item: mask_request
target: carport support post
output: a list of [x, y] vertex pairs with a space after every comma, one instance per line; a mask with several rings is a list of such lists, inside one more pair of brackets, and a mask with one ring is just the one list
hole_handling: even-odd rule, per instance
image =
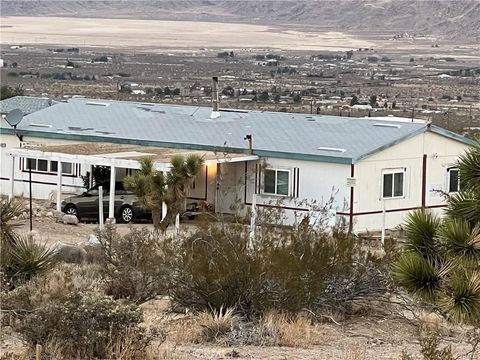
[[15, 164], [15, 156], [12, 156], [12, 165], [11, 170], [10, 185], [9, 194], [9, 198], [11, 201], [14, 197], [14, 188]]
[[94, 181], [93, 174], [93, 170], [94, 166], [92, 165], [90, 165], [89, 168], [90, 175], [89, 178], [89, 188], [92, 188], [93, 186]]
[[100, 230], [103, 230], [104, 226], [104, 215], [103, 196], [103, 187], [101, 184], [98, 188], [99, 200], [99, 226]]
[[57, 170], [57, 184], [56, 205], [56, 209], [57, 211], [61, 211], [61, 201], [62, 181], [62, 162], [58, 161]]
[[110, 182], [109, 205], [109, 221], [114, 222], [115, 222], [114, 214], [115, 194], [115, 182], [116, 178], [115, 171], [115, 167], [111, 165]]
[[167, 204], [164, 202], [162, 202], [162, 221], [163, 221], [167, 214], [168, 209], [167, 208]]

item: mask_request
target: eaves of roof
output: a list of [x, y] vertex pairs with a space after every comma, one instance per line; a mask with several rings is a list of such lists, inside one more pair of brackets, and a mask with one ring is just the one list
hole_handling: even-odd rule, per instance
[[410, 133], [409, 133], [403, 137], [375, 149], [358, 157], [354, 159], [353, 158], [353, 163], [357, 163], [359, 161], [367, 158], [379, 152], [389, 148], [402, 142], [406, 140], [414, 137], [425, 132], [429, 126], [425, 125], [425, 127], [419, 129]]
[[442, 128], [435, 125], [430, 125], [429, 128], [430, 131], [437, 134], [451, 139], [456, 140], [468, 145], [474, 145], [475, 141], [475, 140], [465, 137], [451, 131]]
[[[88, 142], [104, 142], [122, 144], [150, 146], [170, 148], [194, 150], [200, 150], [221, 152], [242, 153], [248, 153], [247, 149], [242, 149], [227, 147], [219, 147], [195, 144], [191, 144], [171, 142], [150, 141], [144, 140], [116, 138], [99, 136], [95, 136], [76, 134], [54, 133], [41, 131], [23, 130], [17, 130], [17, 134], [22, 136], [79, 141]], [[262, 157], [282, 158], [287, 159], [345, 164], [351, 164], [353, 159], [346, 157], [338, 157], [319, 155], [292, 153], [275, 151], [259, 150], [254, 149], [252, 154]], [[15, 135], [14, 129], [0, 128], [0, 134], [4, 134]]]

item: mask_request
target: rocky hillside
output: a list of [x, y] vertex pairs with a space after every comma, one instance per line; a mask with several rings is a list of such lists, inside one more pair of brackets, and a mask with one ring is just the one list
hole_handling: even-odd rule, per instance
[[65, 0], [28, 0], [1, 0], [1, 16], [23, 15], [27, 16], [49, 16], [110, 17], [174, 20], [212, 21], [307, 25], [326, 30], [350, 32], [405, 32], [439, 36], [448, 39], [475, 42], [480, 42], [480, 1], [476, 0], [359, 0], [327, 1], [255, 1], [181, 0], [166, 1], [160, 0], [139, 1], [127, 0], [105, 1]]

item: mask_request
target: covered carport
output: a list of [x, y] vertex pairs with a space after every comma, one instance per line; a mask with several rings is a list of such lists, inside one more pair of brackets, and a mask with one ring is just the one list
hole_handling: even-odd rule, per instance
[[249, 154], [229, 152], [224, 149], [220, 152], [156, 147], [108, 143], [74, 143], [76, 144], [46, 146], [26, 147], [10, 149], [7, 154], [13, 158], [12, 174], [9, 186], [9, 196], [14, 197], [14, 176], [16, 159], [25, 158], [31, 158], [57, 161], [58, 165], [56, 185], [56, 209], [60, 212], [62, 197], [62, 162], [77, 163], [90, 168], [91, 175], [93, 166], [106, 166], [111, 168], [110, 172], [108, 216], [110, 221], [114, 221], [115, 186], [117, 169], [121, 168], [128, 169], [140, 169], [140, 160], [145, 157], [152, 157], [155, 169], [166, 173], [170, 170], [170, 161], [172, 156], [177, 155], [187, 156], [191, 154], [195, 154], [203, 158], [205, 165], [214, 169], [216, 175], [218, 164], [234, 162], [257, 161], [259, 156]]

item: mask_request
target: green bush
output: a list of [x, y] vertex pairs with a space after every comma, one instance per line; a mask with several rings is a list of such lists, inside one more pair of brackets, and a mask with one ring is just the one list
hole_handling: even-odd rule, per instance
[[128, 341], [135, 344], [135, 352], [144, 350], [148, 343], [148, 338], [142, 329], [137, 326], [142, 320], [142, 314], [137, 306], [124, 302], [116, 301], [109, 297], [95, 293], [84, 293], [74, 292], [62, 301], [53, 301], [38, 309], [24, 318], [18, 330], [31, 345], [40, 344], [49, 345], [55, 349], [56, 354], [64, 358], [111, 358], [110, 348], [113, 344], [124, 342], [126, 336], [135, 336], [135, 341]]
[[164, 241], [163, 246], [164, 261], [170, 275], [166, 279], [170, 296], [174, 304], [195, 309], [218, 309], [222, 307], [233, 307], [245, 315], [265, 312], [270, 309], [294, 313], [306, 309], [316, 312], [331, 310], [348, 313], [353, 301], [386, 291], [386, 285], [377, 259], [362, 251], [356, 239], [339, 230], [329, 233], [321, 229], [311, 226], [306, 223], [294, 228], [290, 228], [266, 225], [260, 226], [254, 242], [250, 243], [248, 227], [241, 224], [212, 223], [203, 225], [195, 232]]
[[[454, 360], [451, 347], [450, 345], [440, 349], [440, 340], [438, 335], [434, 333], [430, 333], [420, 337], [420, 344], [421, 348], [420, 352], [422, 356], [421, 359], [426, 360]], [[404, 351], [401, 360], [415, 360], [416, 358], [410, 355]]]
[[103, 266], [101, 270], [107, 284], [106, 293], [116, 298], [126, 298], [138, 303], [140, 303], [152, 298], [161, 293], [164, 289], [164, 283], [165, 273], [162, 264], [162, 258], [159, 246], [159, 240], [156, 233], [148, 231], [146, 228], [140, 229], [131, 228], [129, 233], [123, 236], [118, 233], [113, 225], [107, 225], [104, 231], [97, 231], [96, 235], [100, 243], [101, 254], [100, 261]]

